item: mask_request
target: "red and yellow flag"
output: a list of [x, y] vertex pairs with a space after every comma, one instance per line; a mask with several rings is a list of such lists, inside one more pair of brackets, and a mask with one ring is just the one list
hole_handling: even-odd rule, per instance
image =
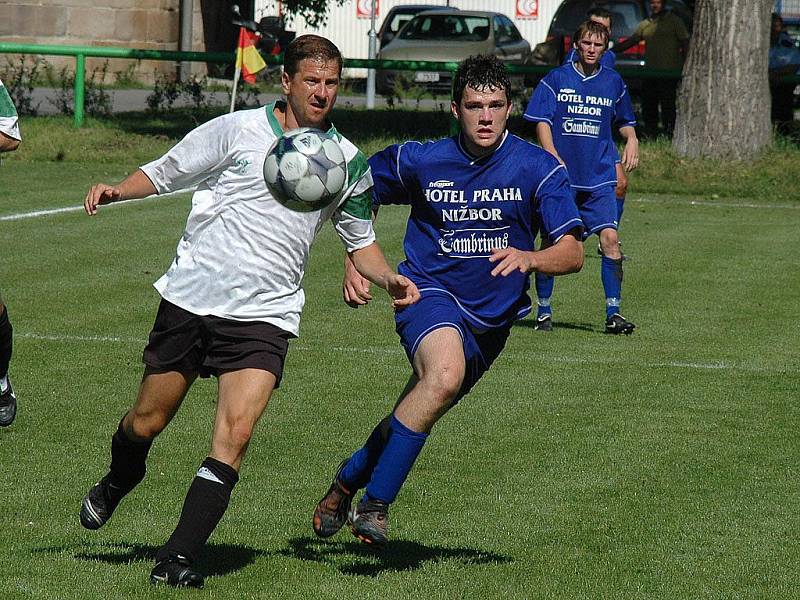
[[267, 66], [255, 46], [258, 36], [241, 26], [238, 41], [236, 61], [236, 69], [241, 69], [241, 78], [245, 81], [252, 84], [256, 82], [256, 74]]

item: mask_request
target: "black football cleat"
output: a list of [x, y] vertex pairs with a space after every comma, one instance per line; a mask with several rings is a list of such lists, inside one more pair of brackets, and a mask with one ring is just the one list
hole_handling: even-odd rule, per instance
[[5, 391], [0, 394], [0, 427], [6, 427], [12, 424], [16, 416], [17, 408], [17, 401], [10, 380], [8, 380], [8, 385]]
[[92, 530], [99, 529], [108, 521], [121, 500], [129, 491], [113, 484], [109, 473], [91, 488], [83, 500], [80, 512], [80, 521], [83, 527]]
[[627, 321], [620, 313], [615, 313], [606, 319], [605, 326], [605, 333], [617, 335], [621, 334], [628, 335], [632, 333], [636, 326], [634, 323]]
[[150, 574], [150, 581], [152, 585], [164, 584], [175, 587], [180, 587], [203, 588], [204, 584], [204, 579], [202, 575], [192, 569], [191, 564], [186, 557], [174, 553], [164, 560], [157, 562]]
[[347, 461], [343, 461], [339, 466], [332, 482], [327, 492], [315, 508], [312, 524], [315, 534], [320, 537], [325, 538], [332, 536], [344, 526], [348, 519], [348, 515], [354, 494], [341, 484], [339, 475]]
[[552, 321], [552, 315], [547, 313], [537, 316], [534, 329], [538, 331], [552, 331], [553, 326]]
[[351, 530], [354, 536], [366, 544], [370, 545], [377, 549], [382, 549], [388, 543], [388, 503], [376, 500], [362, 500], [358, 505], [351, 508], [349, 517]]

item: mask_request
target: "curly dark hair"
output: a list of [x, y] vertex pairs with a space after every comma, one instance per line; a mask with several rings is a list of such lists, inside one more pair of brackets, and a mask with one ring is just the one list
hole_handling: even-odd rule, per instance
[[507, 70], [501, 61], [495, 55], [475, 55], [467, 58], [460, 63], [454, 77], [452, 95], [456, 104], [460, 104], [467, 86], [479, 91], [487, 89], [492, 91], [503, 89], [506, 94], [507, 101], [510, 102], [509, 93], [511, 85]]

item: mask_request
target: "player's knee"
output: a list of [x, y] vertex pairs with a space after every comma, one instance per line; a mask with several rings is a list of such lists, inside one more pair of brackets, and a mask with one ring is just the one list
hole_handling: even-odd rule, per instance
[[429, 385], [432, 396], [436, 405], [442, 407], [449, 407], [457, 395], [462, 385], [464, 376], [464, 370], [453, 366], [446, 366], [436, 371], [430, 378]]
[[139, 441], [152, 440], [165, 428], [169, 421], [169, 417], [158, 412], [147, 412], [131, 411], [126, 428], [126, 433], [134, 439]]
[[247, 447], [251, 439], [253, 431], [253, 424], [248, 420], [235, 420], [227, 422], [227, 427], [223, 428], [223, 433], [221, 443], [233, 452], [242, 453]]

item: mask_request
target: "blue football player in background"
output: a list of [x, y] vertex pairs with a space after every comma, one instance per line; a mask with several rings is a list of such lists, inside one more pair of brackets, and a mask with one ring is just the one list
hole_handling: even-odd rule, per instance
[[[635, 128], [636, 120], [626, 86], [618, 73], [599, 64], [608, 43], [608, 29], [592, 20], [580, 25], [573, 38], [579, 60], [562, 66], [548, 73], [536, 87], [523, 118], [535, 122], [540, 144], [568, 168], [569, 177], [586, 230], [584, 235], [599, 234], [602, 253], [601, 278], [605, 294], [605, 332], [613, 334], [630, 334], [636, 326], [621, 315], [620, 308], [623, 273], [623, 258], [619, 247], [617, 202], [615, 198], [617, 150], [612, 135], [612, 127], [617, 126], [621, 135], [626, 141], [621, 160], [622, 166], [629, 171], [638, 165], [639, 151]], [[545, 273], [536, 273], [536, 285], [538, 300], [537, 329], [549, 330], [552, 326], [552, 311], [550, 302], [555, 281]], [[543, 236], [542, 249], [550, 245], [547, 237]]]
[[[392, 413], [376, 426], [364, 445], [340, 465], [329, 490], [316, 507], [312, 524], [317, 535], [325, 538], [337, 532], [348, 520], [356, 537], [379, 548], [387, 542], [388, 512], [435, 423], [474, 386], [504, 348], [512, 323], [531, 312], [529, 273], [556, 275], [578, 271], [583, 263], [582, 225], [564, 167], [545, 150], [507, 132], [506, 125], [512, 106], [509, 96], [510, 82], [504, 66], [495, 56], [473, 56], [461, 63], [455, 76], [451, 109], [460, 126], [461, 134], [429, 143], [409, 142], [389, 147], [369, 159], [374, 180], [373, 207], [388, 204], [411, 205], [404, 245], [406, 259], [397, 269], [418, 286], [421, 296], [418, 306], [396, 312], [396, 329], [414, 370]], [[368, 285], [346, 261], [345, 300], [354, 307], [370, 300]], [[547, 250], [535, 251], [534, 241], [537, 229], [549, 238]], [[357, 506], [352, 501], [361, 487], [366, 491]]]
[[[615, 166], [617, 181], [615, 189], [615, 194], [617, 206], [617, 216], [618, 226], [621, 222], [621, 218], [624, 210], [624, 203], [628, 185], [628, 180], [625, 171], [620, 162], [618, 156]], [[588, 20], [596, 22], [606, 27], [610, 37], [612, 30], [612, 12], [600, 6], [594, 6], [587, 11]], [[609, 51], [604, 51], [601, 56], [599, 63], [603, 68], [610, 69], [616, 69], [616, 53]], [[576, 48], [573, 45], [565, 56], [563, 64], [578, 62], [579, 58]], [[602, 254], [602, 248], [598, 246], [599, 253]]]

